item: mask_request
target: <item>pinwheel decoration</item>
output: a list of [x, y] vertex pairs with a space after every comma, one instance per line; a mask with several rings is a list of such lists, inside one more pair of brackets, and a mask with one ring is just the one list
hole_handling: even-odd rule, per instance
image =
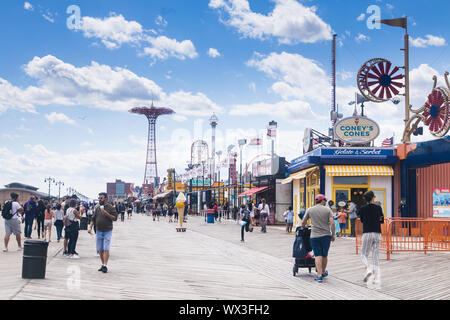
[[403, 88], [403, 83], [398, 81], [404, 78], [404, 75], [399, 73], [400, 67], [396, 66], [392, 68], [392, 63], [386, 59], [380, 58], [375, 58], [366, 62], [360, 69], [358, 73], [357, 80], [358, 87], [363, 95], [372, 102], [384, 102], [389, 100], [400, 93], [398, 89]]
[[441, 132], [445, 131], [444, 135], [448, 131], [449, 127], [449, 122], [450, 118], [449, 111], [450, 108], [448, 96], [446, 95], [445, 91], [439, 88], [435, 88], [428, 96], [428, 101], [425, 103], [424, 108], [425, 109], [422, 114], [425, 118], [424, 123], [428, 126], [430, 131], [432, 134], [441, 136]]
[[444, 76], [448, 88], [442, 87], [437, 87], [437, 77], [433, 76], [434, 86], [425, 103], [422, 107], [416, 110], [412, 109], [411, 105], [409, 109], [413, 114], [405, 125], [405, 129], [403, 137], [403, 140], [416, 130], [421, 121], [427, 126], [428, 126], [431, 134], [437, 137], [442, 137], [446, 135], [450, 128], [450, 83], [448, 77], [450, 73], [445, 72]]

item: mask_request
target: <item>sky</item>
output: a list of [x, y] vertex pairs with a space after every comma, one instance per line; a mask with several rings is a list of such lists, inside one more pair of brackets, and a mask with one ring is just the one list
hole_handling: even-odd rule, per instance
[[[139, 185], [143, 182], [147, 137], [147, 121], [145, 117], [129, 113], [130, 108], [152, 105], [171, 108], [175, 113], [157, 119], [157, 145], [158, 175], [165, 178], [168, 168], [175, 168], [177, 173], [184, 172], [190, 160], [191, 143], [202, 138], [211, 146], [210, 116], [215, 113], [219, 120], [216, 132], [216, 150], [225, 153], [229, 145], [237, 145], [237, 139], [263, 138], [263, 146], [244, 146], [242, 162], [244, 166], [259, 154], [270, 153], [271, 143], [265, 136], [268, 123], [274, 119], [278, 124], [275, 152], [289, 161], [302, 155], [303, 131], [309, 127], [326, 134], [330, 126], [331, 90], [331, 58], [332, 34], [337, 34], [336, 63], [337, 101], [339, 110], [345, 117], [353, 115], [354, 106], [347, 105], [357, 93], [356, 74], [365, 61], [379, 57], [390, 60], [394, 66], [403, 66], [403, 28], [382, 25], [373, 29], [370, 17], [379, 12], [381, 20], [407, 16], [410, 39], [410, 65], [411, 103], [415, 109], [424, 104], [433, 86], [432, 76], [438, 76], [438, 85], [444, 86], [444, 71], [450, 71], [450, 29], [443, 22], [448, 20], [449, 1], [323, 0], [153, 0], [31, 1], [6, 0], [0, 2], [0, 33], [2, 41], [0, 58], [0, 186], [13, 182], [31, 184], [43, 192], [48, 192], [47, 176], [65, 183], [60, 193], [65, 194], [70, 187], [91, 198], [106, 190], [106, 183], [119, 179]], [[366, 103], [365, 114], [380, 125], [380, 134], [374, 144], [380, 146], [383, 139], [394, 136], [395, 143], [400, 142], [403, 131], [404, 107], [403, 97], [400, 103]], [[412, 137], [412, 142], [434, 139], [425, 127], [423, 136]], [[51, 194], [58, 195], [58, 188], [53, 184]], [[221, 176], [227, 178], [226, 170], [222, 169]]]

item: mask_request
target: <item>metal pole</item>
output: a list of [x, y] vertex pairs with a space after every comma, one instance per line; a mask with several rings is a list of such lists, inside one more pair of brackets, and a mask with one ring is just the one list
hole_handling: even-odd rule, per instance
[[[408, 122], [410, 118], [409, 109], [410, 105], [409, 84], [409, 36], [407, 30], [407, 21], [406, 24], [406, 32], [404, 38], [404, 61], [405, 67], [404, 65], [405, 71], [405, 117], [404, 122], [405, 120], [405, 127]], [[410, 142], [410, 135], [408, 134], [403, 142], [404, 143]], [[407, 17], [404, 18], [407, 19]]]

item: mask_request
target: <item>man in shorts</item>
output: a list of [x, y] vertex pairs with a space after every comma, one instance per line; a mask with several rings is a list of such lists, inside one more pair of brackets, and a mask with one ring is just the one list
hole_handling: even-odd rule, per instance
[[91, 235], [92, 231], [92, 228], [95, 222], [96, 228], [96, 240], [97, 250], [99, 251], [102, 264], [101, 268], [97, 270], [107, 274], [107, 265], [109, 258], [110, 245], [113, 227], [113, 221], [117, 221], [118, 214], [114, 206], [108, 203], [108, 198], [106, 193], [99, 193], [99, 206], [96, 207], [88, 231]]
[[308, 219], [310, 219], [312, 227], [310, 239], [315, 257], [315, 263], [317, 271], [317, 276], [314, 280], [320, 283], [322, 282], [324, 278], [328, 276], [328, 272], [326, 270], [328, 259], [328, 252], [331, 242], [335, 240], [335, 227], [332, 210], [326, 206], [327, 200], [323, 194], [316, 195], [316, 206], [309, 208], [304, 215], [302, 222], [302, 227], [306, 226]]
[[9, 219], [5, 219], [5, 228], [4, 247], [3, 252], [8, 252], [8, 245], [11, 234], [15, 234], [18, 245], [18, 250], [22, 250], [21, 239], [21, 229], [22, 217], [19, 217], [19, 213], [23, 213], [23, 209], [18, 202], [19, 195], [15, 193], [11, 193], [11, 211], [12, 217]]

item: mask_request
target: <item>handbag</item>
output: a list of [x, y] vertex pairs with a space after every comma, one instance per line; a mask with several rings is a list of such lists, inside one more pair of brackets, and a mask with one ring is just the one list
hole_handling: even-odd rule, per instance
[[68, 215], [65, 215], [63, 218], [63, 223], [65, 227], [69, 227], [72, 223], [73, 222], [69, 219]]
[[245, 221], [240, 221], [240, 225], [243, 226], [244, 226], [248, 223]]

